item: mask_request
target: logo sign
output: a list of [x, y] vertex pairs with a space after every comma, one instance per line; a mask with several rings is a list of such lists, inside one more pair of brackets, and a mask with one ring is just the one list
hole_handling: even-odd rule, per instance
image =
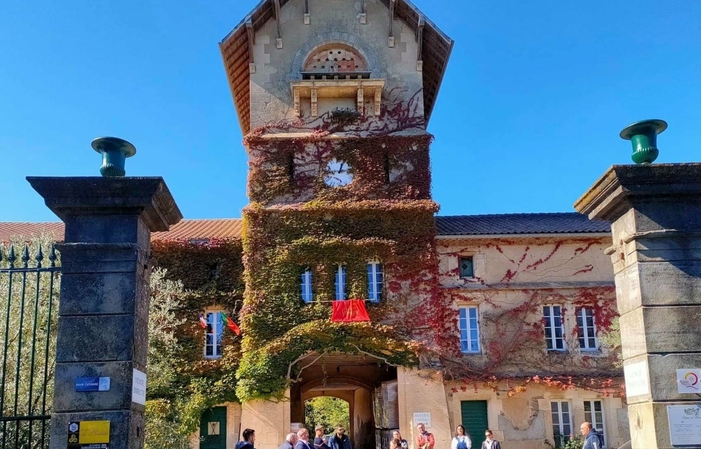
[[96, 392], [109, 391], [111, 381], [110, 377], [78, 377], [75, 382], [75, 392]]
[[70, 422], [68, 428], [68, 434], [67, 449], [109, 449], [110, 435], [110, 421], [88, 421]]
[[145, 405], [146, 399], [146, 374], [136, 369], [133, 370], [132, 395], [132, 402], [139, 403], [137, 404]]
[[676, 369], [678, 393], [701, 393], [701, 369]]
[[648, 371], [648, 365], [646, 360], [644, 360], [639, 362], [633, 363], [624, 367], [624, 374], [626, 390], [626, 396], [629, 398], [636, 396], [646, 395], [650, 393], [650, 389]]
[[414, 412], [413, 414], [413, 418], [414, 426], [419, 425], [417, 424], [423, 423], [427, 429], [431, 427], [431, 416], [430, 412]]

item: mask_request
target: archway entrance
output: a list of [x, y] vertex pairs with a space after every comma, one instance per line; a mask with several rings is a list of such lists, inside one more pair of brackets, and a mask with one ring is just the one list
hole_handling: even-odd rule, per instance
[[[389, 446], [381, 443], [386, 440], [392, 429], [398, 427], [398, 407], [396, 395], [396, 383], [397, 375], [396, 368], [372, 357], [340, 354], [310, 354], [299, 361], [300, 371], [290, 390], [291, 398], [291, 422], [305, 423], [305, 403], [311, 399], [319, 397], [337, 398], [348, 403], [349, 415], [349, 422], [346, 428], [354, 449], [375, 449]], [[318, 423], [306, 422], [311, 430]]]

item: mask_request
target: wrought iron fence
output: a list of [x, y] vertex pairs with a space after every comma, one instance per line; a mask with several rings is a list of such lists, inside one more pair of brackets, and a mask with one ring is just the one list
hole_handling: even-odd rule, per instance
[[56, 250], [50, 246], [46, 262], [41, 242], [33, 241], [18, 252], [13, 244], [0, 247], [0, 444], [0, 449], [42, 449], [49, 448], [50, 420], [54, 378], [56, 325], [59, 295], [60, 268]]

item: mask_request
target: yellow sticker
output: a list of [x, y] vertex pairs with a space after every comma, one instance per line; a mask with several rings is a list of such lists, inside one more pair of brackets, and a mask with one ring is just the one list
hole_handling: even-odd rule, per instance
[[110, 443], [110, 421], [81, 421], [79, 429], [79, 444], [96, 443]]

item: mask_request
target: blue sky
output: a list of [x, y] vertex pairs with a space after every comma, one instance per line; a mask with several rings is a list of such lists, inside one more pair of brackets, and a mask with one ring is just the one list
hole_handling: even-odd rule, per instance
[[[433, 193], [443, 215], [521, 212], [571, 211], [573, 202], [612, 164], [630, 164], [631, 145], [617, 136], [621, 129], [631, 122], [647, 118], [667, 119], [670, 128], [659, 138], [660, 162], [699, 161], [698, 131], [701, 125], [701, 0], [623, 0], [594, 2], [579, 0], [414, 0], [414, 4], [456, 42], [429, 129], [437, 137], [432, 147]], [[246, 199], [246, 155], [217, 44], [259, 0], [62, 0], [4, 1], [0, 11], [0, 221], [52, 221], [57, 220], [23, 178], [28, 175], [51, 176], [97, 176], [101, 158], [89, 147], [92, 139], [106, 134], [122, 137], [136, 145], [139, 153], [127, 162], [127, 173], [136, 176], [163, 176], [186, 218], [239, 217]]]

